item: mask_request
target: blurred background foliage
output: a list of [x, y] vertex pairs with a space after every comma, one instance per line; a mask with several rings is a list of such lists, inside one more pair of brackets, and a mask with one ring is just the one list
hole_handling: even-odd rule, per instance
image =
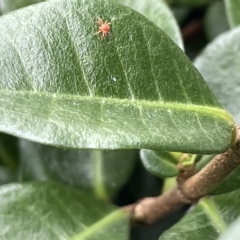
[[[43, 181], [52, 180], [62, 182], [69, 185], [84, 189], [94, 194], [98, 197], [105, 200], [110, 201], [119, 206], [130, 204], [144, 197], [151, 196], [156, 196], [175, 185], [174, 181], [170, 181], [170, 177], [175, 177], [178, 173], [177, 165], [182, 157], [182, 153], [149, 153], [143, 149], [141, 153], [137, 150], [121, 151], [96, 151], [84, 150], [80, 151], [63, 149], [43, 145], [31, 142], [1, 133], [0, 136], [0, 184], [4, 184], [17, 181], [27, 181], [36, 180]], [[201, 0], [165, 0], [174, 15], [180, 30], [177, 39], [182, 36], [182, 40], [185, 51], [191, 60], [196, 61], [196, 65], [201, 72], [200, 63], [202, 56], [198, 57], [209, 43], [214, 40], [221, 34], [230, 30], [232, 26], [237, 26], [238, 17], [230, 14], [226, 10], [226, 5], [230, 10], [231, 1]], [[157, 240], [161, 233], [170, 227], [181, 218], [188, 208], [184, 208], [168, 217], [151, 226], [145, 226], [138, 224], [133, 226], [131, 237], [132, 240]], [[212, 195], [221, 194], [227, 191], [233, 191], [239, 189], [239, 167], [230, 176], [213, 191]], [[2, 15], [22, 7], [40, 2], [39, 0], [0, 0], [0, 14]], [[198, 171], [213, 158], [213, 156], [189, 156], [187, 160], [192, 159], [195, 165]], [[215, 93], [220, 102], [231, 111], [231, 108], [222, 95], [218, 95], [218, 88]], [[211, 82], [212, 76], [208, 81], [209, 71], [205, 77], [213, 91], [217, 85]], [[136, 1], [124, 1], [123, 3], [134, 8]], [[160, 239], [177, 239], [170, 237], [167, 233]], [[198, 215], [199, 208], [204, 206], [203, 204], [194, 210]], [[234, 116], [237, 121], [239, 120], [239, 115], [237, 112]], [[188, 215], [189, 221], [196, 216]], [[189, 224], [187, 217], [184, 224]], [[181, 47], [181, 40], [178, 45]], [[237, 91], [234, 96], [240, 93]], [[221, 199], [215, 200], [221, 202]], [[157, 22], [154, 18], [152, 21]], [[144, 7], [142, 11], [144, 15]], [[228, 238], [220, 238], [224, 240]], [[238, 86], [239, 82], [235, 84]]]

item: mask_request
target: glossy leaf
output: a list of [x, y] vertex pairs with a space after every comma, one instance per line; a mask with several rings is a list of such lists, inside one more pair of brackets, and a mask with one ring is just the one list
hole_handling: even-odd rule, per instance
[[218, 99], [229, 112], [233, 115], [235, 119], [238, 124], [240, 123], [240, 113], [239, 109], [240, 95], [240, 69], [239, 67], [240, 57], [239, 53], [240, 49], [240, 44], [239, 40], [240, 36], [240, 27], [238, 27], [225, 33], [216, 38], [213, 42], [209, 44], [199, 57], [195, 60], [195, 64], [198, 69], [202, 74], [204, 78], [207, 82], [211, 89]]
[[136, 151], [128, 150], [107, 151], [91, 150], [83, 150], [79, 151], [73, 150], [66, 150], [59, 148], [38, 144], [24, 140], [21, 140], [21, 156], [20, 177], [22, 181], [31, 180], [39, 180], [44, 181], [49, 180], [53, 180], [62, 182], [94, 192], [97, 197], [105, 199], [109, 199], [118, 192], [120, 188], [124, 185], [131, 175], [135, 162], [136, 157], [138, 153]]
[[240, 0], [225, 0], [226, 10], [230, 26], [233, 27], [234, 27], [240, 24]]
[[230, 29], [227, 19], [226, 13], [225, 6], [223, 2], [218, 2], [218, 1], [210, 4], [207, 9], [204, 20], [204, 28], [206, 35], [210, 41], [212, 40], [220, 34]]
[[109, 204], [96, 199], [91, 195], [81, 191], [55, 183], [36, 183], [17, 184], [11, 184], [0, 187], [0, 196], [1, 200], [0, 207], [0, 234], [2, 239], [14, 240], [25, 239], [34, 239], [38, 240], [42, 239], [61, 240], [65, 239], [72, 240], [95, 240], [99, 239], [112, 240], [128, 240], [128, 219], [124, 212]]
[[216, 239], [227, 229], [228, 225], [232, 223], [240, 214], [239, 202], [240, 194], [240, 190], [229, 193], [220, 195], [210, 198], [203, 198], [197, 206], [180, 221], [171, 228], [164, 233], [159, 239], [162, 240], [177, 240], [181, 239], [188, 240]]
[[[130, 9], [108, 0], [95, 0], [91, 1], [77, 0], [54, 0], [27, 7], [1, 17], [0, 22], [1, 29], [0, 34], [0, 109], [0, 131], [5, 132], [42, 143], [73, 148], [117, 149], [130, 148], [148, 148], [172, 151], [209, 153], [226, 151], [234, 142], [236, 129], [231, 116], [223, 110], [210, 91], [200, 75], [180, 48], [172, 42], [167, 35], [151, 22], [139, 14]], [[111, 22], [110, 34], [104, 39], [96, 34], [98, 27], [96, 20], [98, 16]]]
[[177, 176], [179, 172], [178, 168], [177, 167], [178, 159], [178, 155], [177, 155], [173, 153], [161, 152], [142, 149], [140, 152], [141, 159], [144, 166], [149, 172], [155, 175], [163, 178]]
[[141, 0], [115, 0], [115, 1], [127, 6], [142, 14], [146, 17], [153, 22], [165, 32], [179, 47], [183, 49], [183, 42], [182, 40], [180, 31], [172, 12], [164, 1], [165, 0], [147, 0], [149, 1]]
[[0, 15], [3, 14], [5, 14], [11, 11], [13, 11], [20, 8], [33, 4], [40, 3], [38, 2], [42, 2], [45, 0], [0, 0]]

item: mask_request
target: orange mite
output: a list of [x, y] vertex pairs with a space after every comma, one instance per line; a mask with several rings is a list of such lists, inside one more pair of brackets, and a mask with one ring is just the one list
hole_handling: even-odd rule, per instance
[[98, 19], [96, 23], [99, 25], [99, 29], [98, 29], [99, 31], [95, 34], [99, 34], [99, 33], [101, 34], [103, 39], [110, 33], [110, 27], [111, 23], [107, 21], [103, 22], [103, 20], [102, 19], [98, 17], [97, 19]]

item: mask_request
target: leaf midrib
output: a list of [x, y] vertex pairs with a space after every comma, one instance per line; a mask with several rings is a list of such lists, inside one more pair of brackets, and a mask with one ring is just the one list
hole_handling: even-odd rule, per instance
[[203, 105], [199, 105], [190, 103], [186, 104], [174, 102], [168, 102], [150, 101], [137, 99], [133, 100], [127, 99], [120, 99], [108, 97], [99, 97], [93, 96], [95, 97], [77, 95], [73, 95], [58, 93], [40, 92], [34, 91], [35, 92], [25, 91], [0, 90], [0, 101], [1, 99], [2, 93], [9, 93], [12, 98], [12, 94], [17, 92], [21, 95], [27, 94], [32, 95], [46, 96], [51, 97], [55, 99], [63, 99], [63, 98], [83, 101], [97, 101], [103, 103], [107, 103], [121, 105], [130, 105], [139, 107], [156, 108], [161, 108], [168, 111], [173, 110], [192, 112], [196, 113], [205, 114], [209, 116], [218, 117], [228, 121], [229, 122], [234, 123], [232, 116], [228, 112], [221, 108]]
[[227, 224], [222, 216], [222, 215], [216, 204], [213, 199], [209, 197], [205, 197], [199, 203], [205, 213], [208, 217], [211, 223], [220, 234], [222, 234], [227, 228]]
[[116, 222], [126, 217], [125, 211], [124, 213], [123, 210], [118, 210], [113, 212], [112, 212], [108, 215], [91, 225], [90, 227], [83, 231], [69, 238], [69, 240], [83, 240], [100, 230], [102, 230], [104, 227]]

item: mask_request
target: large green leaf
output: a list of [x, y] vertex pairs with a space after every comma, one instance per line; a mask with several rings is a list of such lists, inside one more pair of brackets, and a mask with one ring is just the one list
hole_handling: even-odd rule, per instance
[[0, 15], [3, 14], [7, 13], [14, 10], [27, 6], [33, 4], [45, 1], [43, 0], [0, 0]]
[[147, 0], [149, 1], [143, 0], [115, 0], [115, 1], [132, 8], [145, 16], [153, 22], [165, 32], [176, 44], [183, 49], [183, 42], [181, 36], [180, 31], [172, 12], [164, 1], [165, 0]]
[[[225, 151], [234, 143], [236, 129], [231, 116], [223, 110], [204, 82], [201, 76], [183, 52], [163, 31], [141, 15], [128, 8], [108, 0], [94, 0], [90, 1], [80, 0], [54, 0], [27, 7], [1, 17], [0, 22], [1, 29], [0, 34], [0, 130], [18, 136], [43, 143], [74, 148], [98, 148], [111, 149], [134, 148], [149, 148], [172, 151], [211, 153]], [[104, 39], [97, 35], [98, 27], [96, 23], [97, 16], [111, 22], [111, 30], [109, 35]]]
[[231, 27], [234, 27], [240, 24], [240, 0], [225, 0], [226, 9], [229, 22], [229, 23]]
[[200, 56], [195, 60], [195, 64], [198, 69], [202, 74], [212, 90], [218, 99], [229, 112], [233, 115], [235, 119], [238, 124], [240, 123], [240, 113], [239, 109], [240, 95], [240, 70], [239, 66], [240, 62], [240, 57], [239, 53], [240, 49], [240, 44], [239, 40], [240, 36], [240, 26], [223, 34], [216, 38], [213, 42], [209, 44]]
[[2, 239], [14, 240], [27, 239], [43, 240], [42, 239], [61, 240], [65, 239], [70, 240], [96, 240], [100, 239], [109, 240], [128, 240], [128, 220], [126, 214], [121, 210], [117, 210], [114, 206], [96, 199], [91, 195], [72, 188], [68, 188], [63, 185], [55, 183], [46, 183], [11, 184], [0, 187], [0, 234]]
[[95, 193], [99, 198], [108, 199], [118, 192], [118, 191], [129, 178], [134, 166], [137, 153], [136, 151], [128, 150], [105, 151], [93, 150], [84, 150], [80, 151], [72, 150], [66, 150], [59, 148], [47, 146], [30, 142], [25, 140], [21, 140], [21, 154], [20, 179], [24, 181], [29, 180], [53, 180], [63, 182], [71, 185], [89, 190]]
[[239, 200], [240, 194], [240, 190], [237, 190], [230, 193], [216, 196], [211, 198], [209, 197], [203, 198], [199, 203], [196, 208], [186, 215], [183, 219], [168, 230], [160, 237], [160, 240], [180, 240], [178, 239], [191, 240], [216, 239], [226, 230], [228, 225], [232, 222], [240, 215]]

